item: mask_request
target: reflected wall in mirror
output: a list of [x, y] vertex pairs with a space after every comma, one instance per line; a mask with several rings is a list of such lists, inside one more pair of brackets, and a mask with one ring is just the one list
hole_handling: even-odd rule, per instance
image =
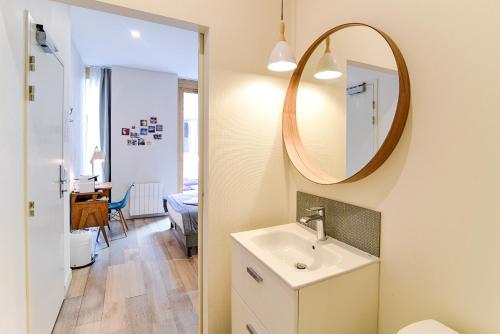
[[285, 103], [283, 125], [284, 140], [291, 160], [302, 174], [317, 183], [326, 184], [354, 181], [370, 174], [384, 162], [393, 150], [402, 132], [407, 116], [409, 104], [409, 78], [404, 61], [396, 45], [386, 34], [364, 24], [347, 24], [333, 29], [321, 36], [305, 53], [291, 79]]

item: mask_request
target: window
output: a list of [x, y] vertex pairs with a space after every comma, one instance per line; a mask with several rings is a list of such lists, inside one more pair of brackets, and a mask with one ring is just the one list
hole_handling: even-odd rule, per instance
[[[103, 182], [111, 180], [110, 169], [110, 115], [111, 111], [110, 98], [111, 70], [108, 68], [94, 67], [86, 68], [85, 77], [84, 107], [83, 118], [82, 131], [84, 135], [83, 156], [83, 171], [86, 176], [92, 174], [92, 166], [94, 169], [94, 175], [98, 175], [98, 180]], [[90, 162], [96, 148], [104, 154], [104, 161], [94, 162], [93, 166]]]
[[[83, 170], [85, 175], [90, 175], [92, 172], [92, 167], [90, 161], [94, 152], [95, 147], [100, 148], [100, 80], [99, 69], [95, 68], [87, 68], [86, 71], [85, 90], [84, 103], [84, 120], [83, 124], [84, 142], [84, 153]], [[98, 163], [94, 163], [94, 175], [102, 175], [102, 164]]]
[[198, 98], [197, 81], [179, 80], [179, 108], [182, 125], [180, 128], [182, 139], [180, 142], [182, 146], [178, 152], [182, 152], [182, 157], [180, 157], [180, 164], [182, 166], [179, 170], [183, 172], [179, 183], [183, 184], [188, 180], [197, 180], [199, 171], [199, 156], [198, 147], [199, 143], [198, 114]]

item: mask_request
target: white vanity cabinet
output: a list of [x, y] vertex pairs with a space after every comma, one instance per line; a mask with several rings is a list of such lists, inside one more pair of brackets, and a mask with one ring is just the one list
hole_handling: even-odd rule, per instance
[[299, 287], [292, 287], [283, 279], [237, 241], [233, 239], [232, 250], [232, 334], [369, 334], [377, 334], [378, 302], [378, 285], [379, 265], [378, 261], [320, 281]]

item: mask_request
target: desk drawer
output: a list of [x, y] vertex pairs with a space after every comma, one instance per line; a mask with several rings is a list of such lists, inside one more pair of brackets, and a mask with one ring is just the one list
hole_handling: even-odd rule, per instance
[[241, 246], [237, 242], [233, 241], [232, 268], [232, 282], [233, 288], [270, 333], [275, 334], [295, 334], [297, 326], [298, 292], [292, 289], [284, 283], [281, 279], [254, 256]]

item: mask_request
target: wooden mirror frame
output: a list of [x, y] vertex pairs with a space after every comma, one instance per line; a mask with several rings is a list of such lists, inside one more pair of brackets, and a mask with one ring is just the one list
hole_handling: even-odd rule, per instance
[[[403, 57], [399, 49], [393, 40], [386, 34], [378, 29], [366, 24], [360, 23], [349, 23], [337, 26], [327, 31], [314, 41], [301, 58], [290, 80], [285, 99], [283, 113], [282, 134], [288, 155], [293, 164], [302, 175], [313, 182], [320, 184], [334, 184], [354, 182], [363, 178], [371, 174], [383, 164], [393, 151], [397, 144], [403, 132], [409, 112], [410, 96], [410, 83], [408, 71]], [[397, 106], [394, 118], [390, 129], [384, 141], [377, 152], [367, 164], [355, 174], [345, 179], [338, 179], [323, 171], [309, 156], [301, 140], [297, 124], [296, 109], [296, 99], [301, 77], [304, 69], [309, 59], [318, 46], [329, 36], [340, 30], [355, 26], [359, 26], [371, 28], [382, 36], [390, 47], [395, 58], [397, 66], [399, 79], [399, 94]]]

